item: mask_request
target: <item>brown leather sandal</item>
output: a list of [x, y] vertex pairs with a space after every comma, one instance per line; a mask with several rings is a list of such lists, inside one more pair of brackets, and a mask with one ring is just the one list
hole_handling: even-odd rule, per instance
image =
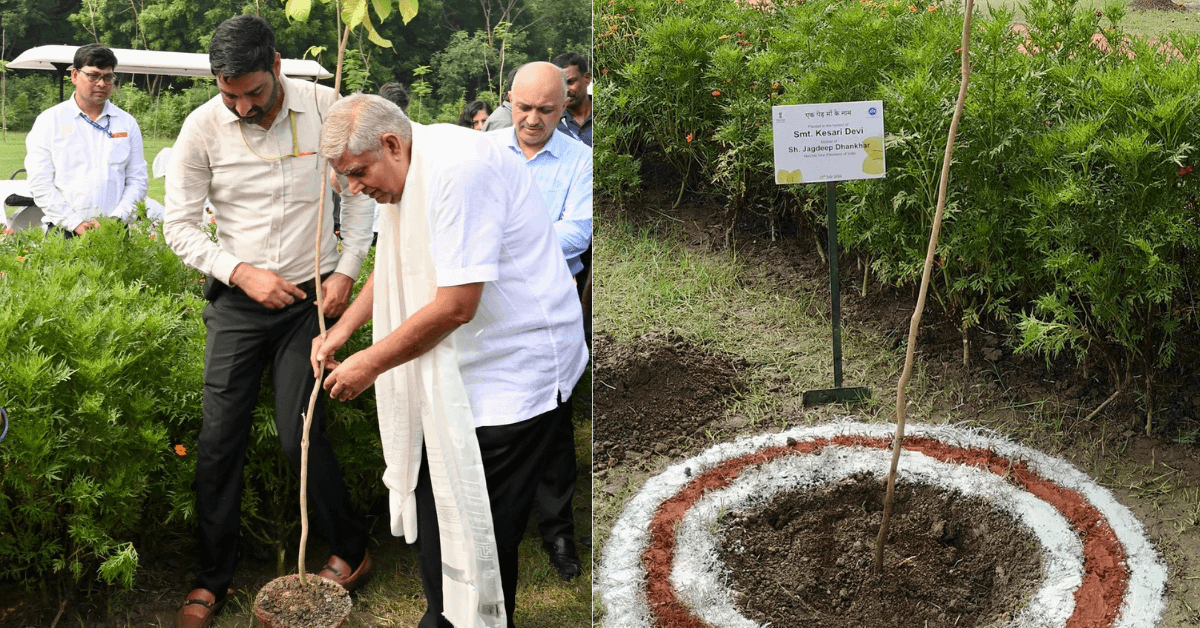
[[221, 609], [232, 590], [227, 591], [226, 597], [218, 602], [213, 592], [202, 588], [197, 588], [188, 594], [176, 617], [176, 628], [208, 628], [213, 622], [215, 616]]
[[371, 562], [369, 552], [364, 552], [364, 558], [356, 571], [349, 575], [350, 569], [348, 563], [336, 556], [331, 556], [327, 563], [317, 575], [340, 585], [348, 592], [353, 590], [364, 581], [371, 570]]

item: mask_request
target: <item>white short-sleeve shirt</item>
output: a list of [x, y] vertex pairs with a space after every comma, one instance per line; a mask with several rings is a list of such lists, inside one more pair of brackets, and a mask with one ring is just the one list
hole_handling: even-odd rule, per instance
[[582, 312], [577, 293], [540, 193], [533, 183], [525, 161], [482, 133], [453, 125], [413, 125], [413, 152], [428, 151], [427, 196], [432, 254], [439, 287], [481, 282], [485, 284], [475, 318], [455, 332], [459, 353], [459, 366], [472, 406], [476, 426], [508, 424], [526, 420], [555, 408], [560, 395], [565, 400], [584, 371], [588, 356], [583, 334]]

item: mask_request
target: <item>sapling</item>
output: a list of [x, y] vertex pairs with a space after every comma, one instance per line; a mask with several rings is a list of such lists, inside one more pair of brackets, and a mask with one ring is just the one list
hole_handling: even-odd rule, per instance
[[964, 107], [970, 73], [969, 47], [971, 18], [973, 9], [973, 0], [967, 0], [964, 10], [961, 50], [961, 81], [956, 105], [948, 134], [938, 189], [938, 199], [930, 235], [916, 307], [910, 323], [905, 363], [897, 388], [896, 430], [887, 484], [883, 517], [876, 544], [874, 571], [880, 574], [883, 566], [883, 550], [894, 505], [895, 491], [895, 482], [906, 420], [906, 386], [911, 374], [914, 361], [916, 340], [928, 290], [946, 201], [950, 168], [955, 138]]
[[[363, 25], [370, 40], [380, 46], [391, 47], [391, 43], [377, 34], [370, 20], [367, 0], [321, 0], [334, 3], [337, 27], [342, 33], [339, 41], [333, 90], [336, 98], [340, 91], [345, 52], [351, 30], [356, 26]], [[316, 402], [322, 388], [321, 384], [325, 374], [325, 360], [319, 363], [318, 372], [304, 418], [301, 447], [300, 480], [301, 539], [298, 554], [298, 571], [301, 584], [308, 585], [305, 568], [306, 546], [308, 531], [307, 502], [307, 469], [310, 427]], [[329, 183], [327, 158], [321, 157], [320, 171], [322, 180], [318, 216], [314, 253], [315, 263], [315, 296], [320, 336], [324, 337], [327, 333], [322, 302], [322, 293], [320, 256], [326, 197]], [[289, 19], [306, 20], [312, 5], [312, 0], [288, 0], [285, 7]], [[397, 7], [406, 25], [417, 14], [417, 0], [397, 0]], [[372, 4], [380, 19], [386, 18], [391, 12], [391, 0], [373, 0]]]

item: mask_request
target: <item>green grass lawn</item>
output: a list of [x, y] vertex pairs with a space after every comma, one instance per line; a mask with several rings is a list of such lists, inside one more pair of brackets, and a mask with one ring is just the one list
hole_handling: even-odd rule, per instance
[[[25, 148], [26, 133], [7, 132], [0, 140], [0, 177], [8, 178], [18, 170], [24, 168]], [[149, 181], [148, 196], [162, 202], [164, 198], [165, 184], [165, 178], [153, 178], [152, 167], [153, 159], [161, 149], [173, 145], [175, 138], [156, 138], [144, 137], [144, 152], [147, 163]], [[6, 207], [9, 216], [17, 209]], [[17, 178], [24, 178], [25, 174], [21, 173]]]
[[[1185, 35], [1200, 35], [1200, 12], [1190, 10], [1185, 12], [1171, 12], [1129, 9], [1126, 1], [1126, 15], [1120, 22], [1121, 27], [1126, 31], [1133, 34], [1164, 38], [1174, 32]], [[974, 3], [979, 15], [988, 15], [988, 8], [1008, 8], [1016, 13], [1015, 20], [1019, 22], [1024, 20], [1022, 5], [1029, 5], [1028, 0], [978, 0]], [[1075, 8], [1080, 11], [1106, 11], [1106, 6], [1114, 0], [1079, 0]], [[1101, 27], [1110, 26], [1108, 19], [1101, 19]]]

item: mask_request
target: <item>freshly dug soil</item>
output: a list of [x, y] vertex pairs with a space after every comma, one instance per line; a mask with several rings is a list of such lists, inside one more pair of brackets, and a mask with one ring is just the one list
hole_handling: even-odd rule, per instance
[[1175, 2], [1171, 0], [1134, 0], [1126, 6], [1130, 9], [1134, 9], [1148, 11], [1182, 12], [1187, 10], [1183, 4]]
[[352, 605], [349, 595], [342, 587], [326, 579], [312, 575], [307, 576], [308, 586], [302, 585], [297, 574], [269, 581], [260, 591], [254, 603], [256, 613], [263, 612], [273, 619], [272, 628], [335, 628], [341, 625], [350, 612]]
[[862, 473], [816, 490], [792, 490], [776, 496], [763, 510], [730, 513], [721, 519], [725, 532], [719, 551], [728, 568], [737, 605], [747, 618], [776, 627], [862, 628], [908, 626], [922, 628], [983, 626], [1013, 618], [1037, 587], [1041, 576], [1041, 560], [1037, 538], [1007, 514], [981, 499], [965, 497], [934, 486], [898, 483], [882, 575], [874, 574], [874, 547], [882, 515], [884, 494], [879, 478]]
[[594, 339], [593, 469], [602, 469], [613, 466], [630, 456], [653, 453], [673, 455], [698, 435], [702, 438], [704, 426], [723, 417], [726, 403], [735, 398], [740, 386], [738, 372], [746, 372], [748, 366], [744, 360], [707, 352], [688, 343], [676, 335], [648, 333], [627, 344], [619, 344], [607, 335], [597, 334]]

